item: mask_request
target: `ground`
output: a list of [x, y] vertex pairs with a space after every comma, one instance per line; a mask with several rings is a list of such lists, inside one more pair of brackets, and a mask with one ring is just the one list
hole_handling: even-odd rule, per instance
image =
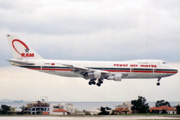
[[178, 115], [171, 116], [169, 115], [153, 115], [149, 116], [141, 115], [120, 115], [122, 116], [118, 115], [120, 116], [78, 116], [74, 117], [70, 116], [0, 116], [0, 120], [170, 120], [168, 119], [175, 120], [180, 120], [180, 116]]

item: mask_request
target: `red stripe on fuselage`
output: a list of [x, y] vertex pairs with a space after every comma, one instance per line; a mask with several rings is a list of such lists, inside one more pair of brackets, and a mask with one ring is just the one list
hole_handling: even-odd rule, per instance
[[104, 70], [102, 71], [114, 72], [130, 72], [130, 70]]
[[27, 69], [38, 70], [42, 70], [55, 71], [72, 71], [72, 69], [55, 69], [43, 68], [42, 69], [38, 68], [29, 68]]
[[46, 70], [55, 71], [72, 71], [72, 69], [60, 69], [54, 68], [56, 69], [52, 68], [53, 69], [49, 68], [42, 68], [42, 70]]
[[[29, 68], [27, 69], [38, 70], [42, 70], [55, 71], [72, 71], [72, 69], [65, 69], [51, 68], [41, 68], [43, 69], [39, 68]], [[147, 71], [143, 70], [145, 71], [139, 70], [133, 71], [132, 69], [132, 73], [153, 73], [153, 71]], [[103, 71], [114, 72], [130, 72], [130, 70], [105, 70]], [[154, 71], [154, 73], [177, 73], [177, 71]]]
[[38, 70], [42, 70], [39, 68], [28, 68], [26, 69]]
[[142, 73], [153, 73], [153, 71], [147, 71], [138, 70], [134, 71], [131, 72], [133, 72], [137, 73], [135, 72]]

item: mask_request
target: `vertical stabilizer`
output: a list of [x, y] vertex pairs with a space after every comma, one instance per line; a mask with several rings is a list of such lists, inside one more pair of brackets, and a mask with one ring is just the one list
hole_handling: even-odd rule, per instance
[[9, 35], [8, 33], [7, 37], [9, 42], [9, 44], [13, 53], [13, 55], [15, 59], [26, 60], [42, 59], [42, 57], [38, 54], [26, 44], [16, 36], [14, 35]]

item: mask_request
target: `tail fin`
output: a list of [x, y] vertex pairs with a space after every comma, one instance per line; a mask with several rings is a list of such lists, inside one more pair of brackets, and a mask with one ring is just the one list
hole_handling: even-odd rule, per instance
[[13, 53], [14, 58], [16, 59], [25, 60], [30, 60], [41, 59], [43, 58], [39, 55], [32, 49], [28, 46], [22, 41], [19, 39], [18, 38], [18, 37], [14, 35], [10, 35], [8, 34], [7, 36], [11, 49]]

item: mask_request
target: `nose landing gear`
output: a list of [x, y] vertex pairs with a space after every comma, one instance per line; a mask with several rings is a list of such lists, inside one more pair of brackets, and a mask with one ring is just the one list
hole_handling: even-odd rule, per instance
[[157, 86], [160, 86], [160, 81], [161, 77], [160, 79], [159, 77], [157, 81], [159, 82], [157, 82]]

